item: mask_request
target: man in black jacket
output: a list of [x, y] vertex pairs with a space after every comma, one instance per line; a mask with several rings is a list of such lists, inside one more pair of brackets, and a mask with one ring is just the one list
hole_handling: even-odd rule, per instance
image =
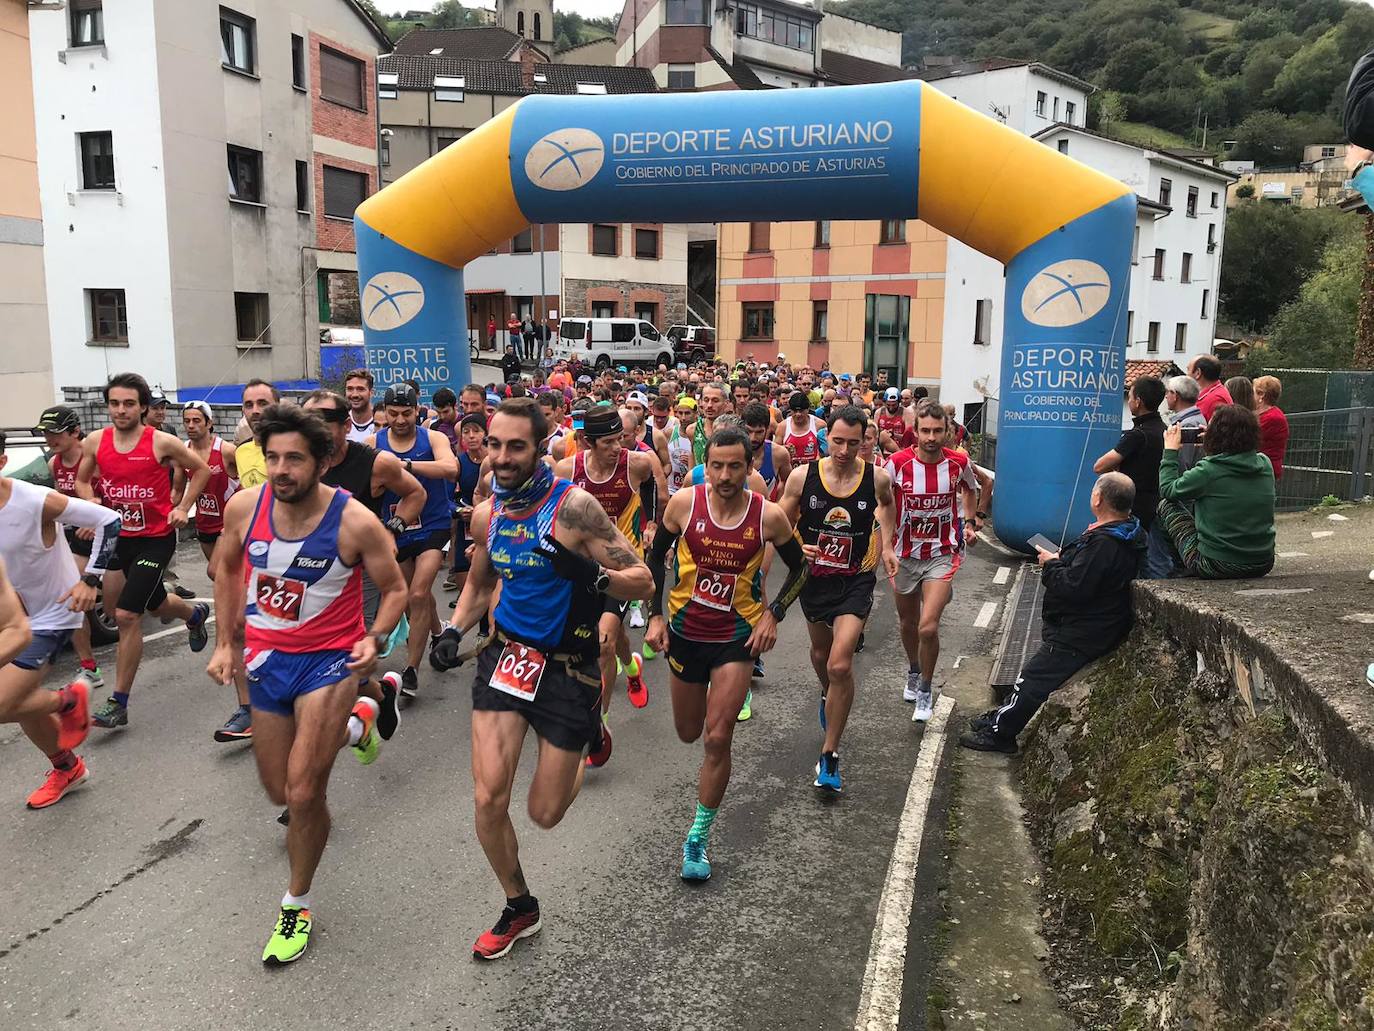
[[1088, 664], [1114, 650], [1126, 637], [1133, 623], [1131, 586], [1146, 545], [1139, 520], [1130, 514], [1136, 489], [1128, 476], [1111, 471], [1098, 479], [1090, 498], [1095, 521], [1083, 534], [1056, 554], [1040, 549], [1038, 559], [1043, 569], [1042, 646], [1025, 664], [1005, 705], [974, 718], [959, 743], [973, 750], [1016, 753], [1016, 738], [1050, 694]]
[[519, 380], [521, 376], [521, 359], [516, 353], [514, 345], [508, 344], [505, 349], [505, 353], [500, 363], [504, 381], [508, 383]]

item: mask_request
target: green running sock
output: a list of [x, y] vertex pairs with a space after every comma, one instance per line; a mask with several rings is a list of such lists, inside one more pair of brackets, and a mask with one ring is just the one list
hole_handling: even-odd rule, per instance
[[692, 827], [689, 833], [689, 837], [696, 838], [704, 843], [707, 841], [711, 827], [719, 809], [705, 807], [699, 801]]

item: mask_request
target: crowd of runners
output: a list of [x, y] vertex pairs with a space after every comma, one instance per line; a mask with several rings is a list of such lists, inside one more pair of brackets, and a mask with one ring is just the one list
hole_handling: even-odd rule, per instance
[[[962, 557], [989, 517], [993, 478], [971, 460], [954, 414], [915, 389], [789, 364], [781, 354], [775, 362], [649, 369], [554, 369], [500, 387], [441, 388], [424, 404], [414, 382], [378, 391], [366, 369], [348, 373], [342, 394], [324, 388], [288, 401], [269, 382], [249, 381], [234, 441], [221, 439], [209, 404], [186, 401], [177, 427], [168, 400], [134, 372], [112, 376], [104, 390], [108, 424], [83, 426], [73, 407], [52, 406], [40, 418], [55, 490], [4, 476], [4, 436], [0, 440], [0, 721], [17, 723], [52, 766], [27, 806], [44, 810], [88, 778], [77, 750], [89, 732], [137, 725], [134, 696], [147, 613], [184, 624], [188, 649], [208, 653], [207, 675], [234, 692], [233, 708], [213, 740], [251, 742], [262, 784], [286, 827], [289, 879], [262, 961], [275, 965], [299, 959], [311, 938], [311, 884], [330, 832], [325, 788], [340, 750], [369, 765], [397, 731], [425, 659], [439, 675], [472, 662], [472, 757], [476, 834], [506, 898], [499, 919], [474, 942], [474, 956], [494, 960], [540, 928], [540, 908], [522, 871], [509, 802], [528, 729], [539, 741], [527, 812], [544, 829], [558, 825], [587, 777], [612, 759], [611, 708], [622, 679], [630, 706], [650, 705], [644, 664], [664, 658], [674, 727], [682, 742], [703, 744], [696, 803], [680, 852], [683, 880], [710, 878], [709, 837], [727, 791], [735, 726], [754, 717], [752, 691], [785, 616], [799, 602], [817, 683], [817, 759], [806, 779], [822, 795], [841, 793], [841, 742], [855, 695], [854, 660], [882, 578], [891, 588], [908, 669], [901, 695], [918, 723], [934, 716], [941, 622]], [[193, 524], [214, 589], [214, 607], [166, 584], [180, 530]], [[99, 601], [119, 630], [112, 670], [97, 667], [85, 616]], [[64, 654], [70, 643], [78, 665], [69, 677]]]

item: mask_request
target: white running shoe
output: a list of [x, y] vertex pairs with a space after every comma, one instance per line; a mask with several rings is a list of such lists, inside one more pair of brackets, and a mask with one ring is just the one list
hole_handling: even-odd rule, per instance
[[909, 671], [905, 687], [903, 693], [903, 701], [909, 703], [917, 702], [921, 680], [919, 672], [913, 671]]
[[646, 625], [646, 621], [642, 606], [639, 602], [635, 602], [630, 607], [628, 615], [628, 624], [631, 629], [643, 629]]
[[915, 706], [912, 718], [913, 722], [925, 723], [933, 718], [933, 687], [932, 689], [918, 690], [916, 693]]

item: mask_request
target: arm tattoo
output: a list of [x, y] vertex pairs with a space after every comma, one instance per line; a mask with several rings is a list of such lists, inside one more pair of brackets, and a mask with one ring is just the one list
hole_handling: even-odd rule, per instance
[[637, 554], [628, 548], [616, 545], [612, 545], [607, 548], [606, 554], [608, 568], [622, 570], [638, 564], [642, 561]]
[[572, 531], [584, 533], [595, 539], [611, 542], [616, 541], [617, 531], [605, 511], [590, 495], [578, 494], [559, 507], [557, 521], [561, 525]]

